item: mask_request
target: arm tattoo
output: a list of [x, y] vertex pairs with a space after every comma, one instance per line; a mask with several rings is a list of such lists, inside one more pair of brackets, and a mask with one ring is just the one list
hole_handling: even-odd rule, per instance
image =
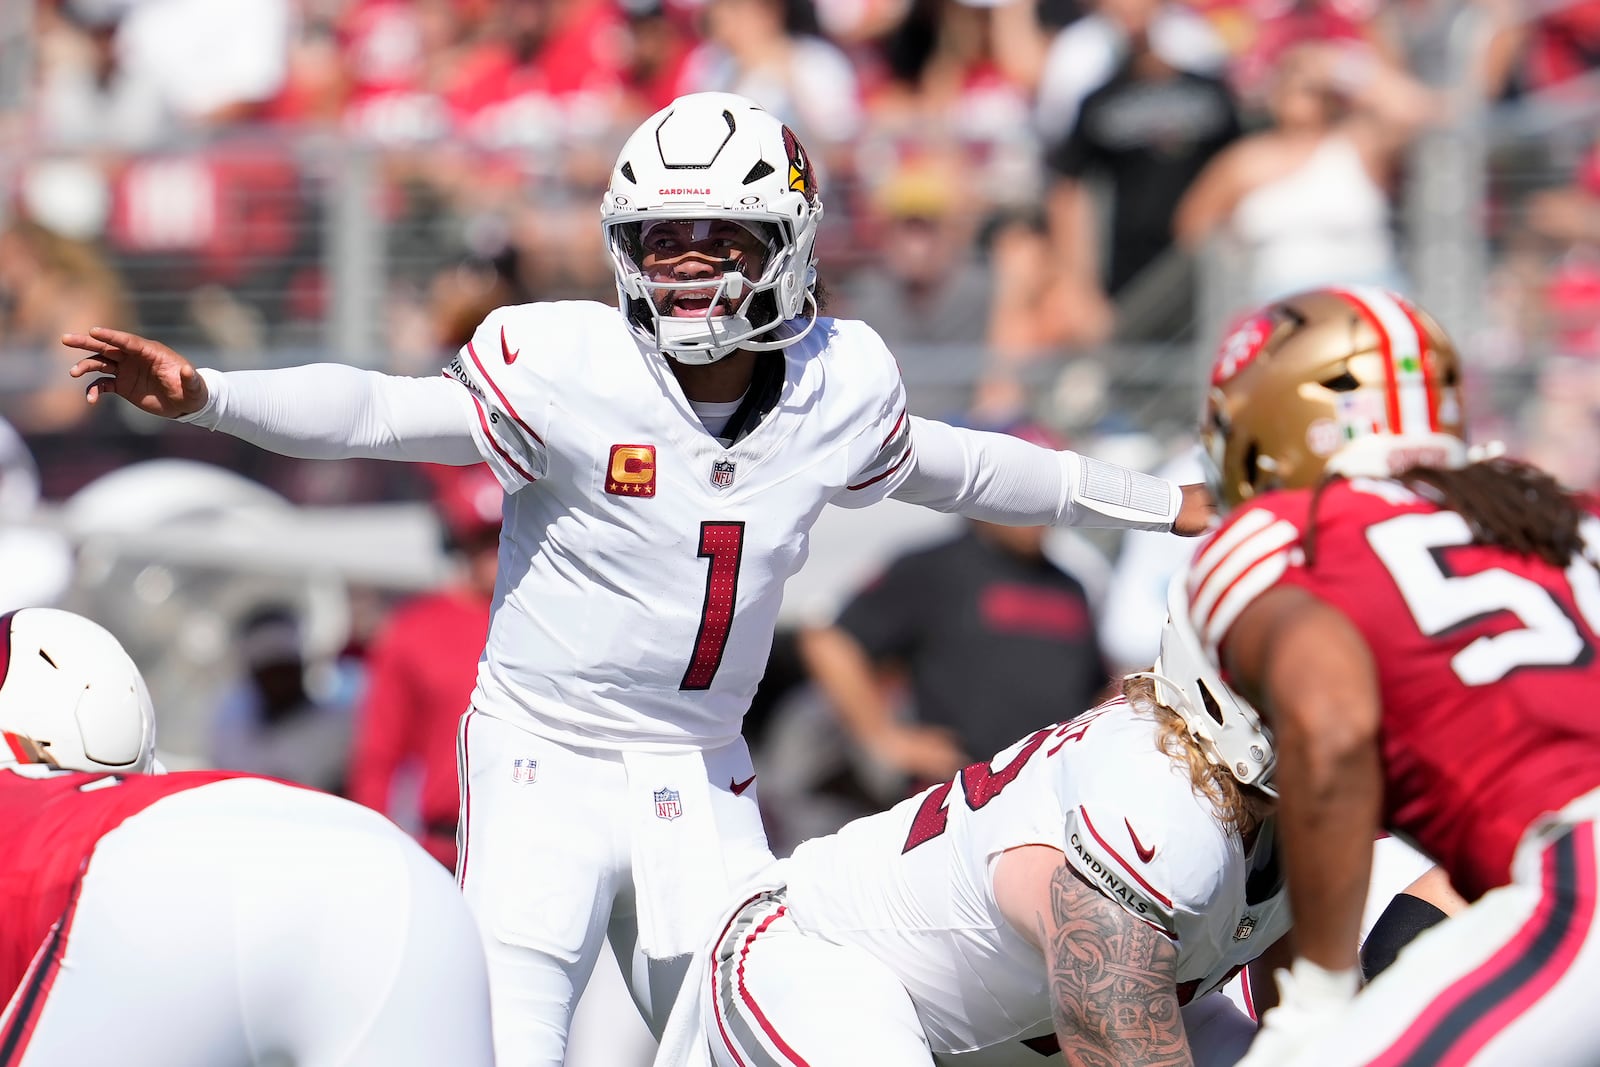
[[1064, 865], [1055, 871], [1051, 883], [1051, 917], [1039, 916], [1057, 1036], [1066, 1062], [1084, 1067], [1188, 1067], [1192, 1064], [1175, 988], [1177, 948], [1166, 936], [1130, 915]]

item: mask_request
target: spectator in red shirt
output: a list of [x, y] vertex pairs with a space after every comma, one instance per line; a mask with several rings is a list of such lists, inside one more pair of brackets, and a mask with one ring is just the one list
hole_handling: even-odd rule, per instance
[[[488, 468], [479, 466], [441, 472], [435, 504], [451, 550], [462, 562], [459, 577], [448, 586], [401, 604], [375, 639], [369, 659], [369, 686], [360, 710], [349, 782], [349, 798], [410, 824], [424, 848], [447, 867], [455, 867], [458, 802], [455, 731], [473, 689], [479, 656], [486, 641], [490, 603], [496, 580], [502, 492]], [[396, 777], [405, 769], [420, 771], [415, 820], [397, 799]]]

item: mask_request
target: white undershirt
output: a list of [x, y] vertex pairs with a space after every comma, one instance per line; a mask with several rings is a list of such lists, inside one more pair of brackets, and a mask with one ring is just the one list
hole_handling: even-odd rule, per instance
[[690, 408], [699, 419], [706, 430], [722, 444], [726, 446], [732, 443], [724, 434], [728, 423], [743, 402], [744, 395], [735, 400], [728, 402], [709, 402], [688, 400]]

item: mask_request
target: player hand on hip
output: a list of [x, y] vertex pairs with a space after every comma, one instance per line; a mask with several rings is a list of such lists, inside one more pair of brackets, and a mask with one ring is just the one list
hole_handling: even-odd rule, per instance
[[1173, 532], [1181, 536], [1198, 536], [1207, 532], [1218, 523], [1218, 514], [1216, 502], [1207, 486], [1201, 483], [1181, 485], [1182, 496], [1179, 513], [1173, 524]]
[[188, 360], [164, 344], [126, 332], [102, 327], [92, 327], [87, 334], [65, 334], [61, 339], [63, 345], [89, 353], [69, 369], [70, 376], [100, 375], [89, 382], [85, 390], [88, 403], [96, 403], [105, 393], [115, 393], [145, 412], [173, 419], [200, 410], [206, 402], [208, 394], [206, 383]]
[[1259, 1030], [1248, 1051], [1236, 1067], [1282, 1067], [1309, 1053], [1327, 1039], [1359, 988], [1359, 973], [1355, 971], [1330, 971], [1300, 957], [1288, 970], [1280, 969], [1275, 972], [1280, 1004], [1265, 1014]]

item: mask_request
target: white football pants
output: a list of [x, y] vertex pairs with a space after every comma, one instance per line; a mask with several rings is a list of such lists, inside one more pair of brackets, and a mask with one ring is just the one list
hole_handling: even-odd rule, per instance
[[[709, 962], [709, 995], [702, 998], [703, 1024], [717, 1067], [932, 1067], [936, 1064], [966, 1067], [1027, 1067], [1061, 1058], [1049, 1049], [1054, 1035], [1028, 1043], [1015, 1039], [966, 1054], [933, 1054], [912, 999], [892, 969], [864, 949], [803, 932], [792, 922], [781, 893], [760, 895], [735, 914], [718, 933]], [[1238, 1062], [1254, 1031], [1255, 1022], [1217, 992], [1184, 1006], [1183, 1014], [1196, 1064], [1217, 1067]]]
[[[458, 877], [482, 934], [488, 962], [496, 1054], [500, 1067], [561, 1067], [572, 1014], [608, 935], [632, 994], [652, 1033], [660, 1037], [691, 956], [664, 961], [648, 959], [639, 951], [633, 841], [638, 822], [639, 782], [631, 789], [620, 752], [575, 749], [531, 733], [519, 725], [472, 711], [463, 717], [459, 740], [463, 802]], [[761, 823], [748, 750], [742, 740], [702, 754], [720, 856], [729, 884], [738, 886], [773, 861]], [[730, 902], [722, 897], [692, 902], [703, 913], [692, 917], [709, 937], [711, 924]]]
[[11, 1057], [3, 1062], [29, 1067], [250, 1067], [261, 1063], [299, 1067], [489, 1067], [493, 1064], [485, 967], [476, 929], [447, 871], [382, 815], [332, 796], [255, 778], [211, 783], [164, 798], [104, 835], [88, 862], [75, 908], [42, 948], [0, 1022]]
[[1484, 895], [1469, 908], [1421, 934], [1353, 1003], [1327, 1041], [1294, 1062], [1294, 1067], [1398, 1067], [1535, 1064], [1545, 1067], [1591, 1067], [1600, 1062], [1600, 1018], [1594, 993], [1600, 986], [1600, 891], [1596, 860], [1600, 846], [1600, 790], [1569, 804], [1560, 818], [1525, 835], [1513, 862], [1511, 882]]

